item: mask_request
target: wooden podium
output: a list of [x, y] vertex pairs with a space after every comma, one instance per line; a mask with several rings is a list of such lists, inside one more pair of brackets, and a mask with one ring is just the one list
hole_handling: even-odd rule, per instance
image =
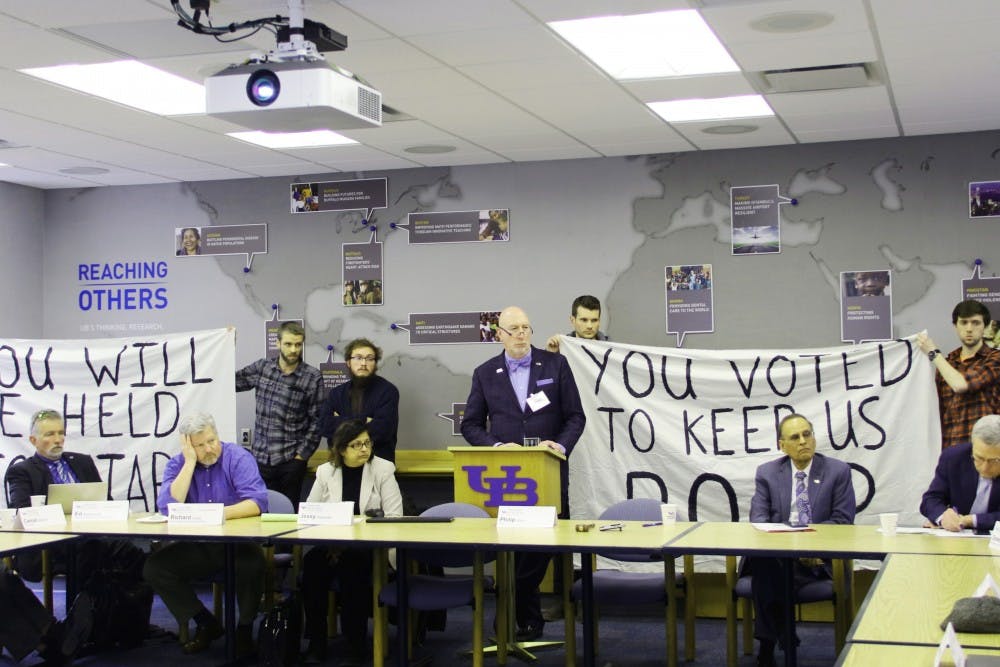
[[546, 447], [510, 447], [464, 446], [447, 448], [454, 455], [454, 498], [456, 502], [464, 502], [483, 507], [491, 516], [496, 517], [500, 505], [556, 506], [558, 514], [562, 511], [561, 502], [560, 465], [567, 457]]

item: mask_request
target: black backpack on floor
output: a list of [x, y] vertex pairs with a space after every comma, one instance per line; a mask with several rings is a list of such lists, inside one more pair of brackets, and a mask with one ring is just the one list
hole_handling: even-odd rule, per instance
[[274, 606], [265, 616], [259, 625], [258, 634], [258, 648], [259, 666], [264, 667], [287, 667], [298, 664], [303, 615], [301, 601], [296, 591]]

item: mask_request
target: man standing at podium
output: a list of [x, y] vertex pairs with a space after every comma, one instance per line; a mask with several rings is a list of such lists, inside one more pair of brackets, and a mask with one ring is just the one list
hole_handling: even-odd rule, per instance
[[[503, 447], [542, 446], [568, 456], [582, 433], [586, 421], [573, 375], [565, 357], [531, 346], [532, 328], [528, 316], [521, 308], [510, 306], [501, 311], [497, 329], [505, 351], [476, 368], [461, 427], [463, 436], [471, 445]], [[516, 580], [515, 600], [518, 641], [531, 641], [542, 636], [544, 622], [540, 606], [539, 587], [552, 554], [517, 553], [515, 558]], [[563, 513], [568, 514], [568, 466], [563, 460], [560, 467]]]

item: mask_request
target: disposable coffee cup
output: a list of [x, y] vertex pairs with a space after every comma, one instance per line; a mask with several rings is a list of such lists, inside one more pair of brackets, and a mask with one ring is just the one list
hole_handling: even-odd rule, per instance
[[677, 504], [668, 503], [666, 504], [661, 504], [661, 520], [664, 525], [667, 525], [676, 523], [677, 517]]
[[893, 536], [896, 534], [898, 522], [898, 513], [881, 513], [879, 516], [881, 530], [884, 536]]
[[31, 506], [33, 507], [44, 506], [46, 503], [47, 496], [43, 494], [44, 495], [34, 495], [30, 496]]

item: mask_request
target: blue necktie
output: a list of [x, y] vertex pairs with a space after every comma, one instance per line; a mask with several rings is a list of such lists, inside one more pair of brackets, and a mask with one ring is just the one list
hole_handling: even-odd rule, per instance
[[806, 525], [811, 523], [811, 508], [809, 502], [806, 483], [805, 482], [806, 477], [805, 472], [799, 470], [795, 475], [797, 481], [795, 503], [798, 513], [798, 521], [799, 525]]
[[57, 478], [56, 483], [61, 484], [70, 484], [75, 482], [66, 462], [61, 458], [56, 462]]

